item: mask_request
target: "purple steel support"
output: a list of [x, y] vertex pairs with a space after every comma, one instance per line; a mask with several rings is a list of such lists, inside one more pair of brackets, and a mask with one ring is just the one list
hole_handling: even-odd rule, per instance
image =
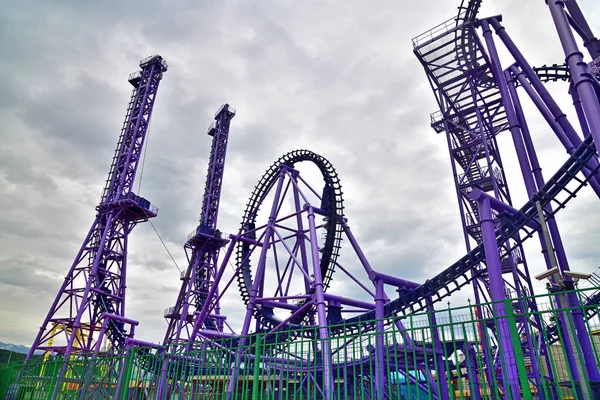
[[[496, 139], [497, 135], [508, 128], [506, 112], [495, 76], [494, 60], [490, 58], [475, 30], [477, 23], [448, 21], [446, 31], [437, 28], [414, 39], [414, 51], [424, 67], [441, 111], [431, 115], [432, 127], [437, 133], [445, 132], [448, 144], [466, 246], [469, 251], [473, 241], [478, 244], [482, 242], [478, 204], [468, 195], [477, 188], [505, 204], [511, 205], [511, 198]], [[501, 282], [496, 282], [507, 292], [515, 291], [517, 297], [524, 297], [532, 292], [527, 264], [521, 246], [516, 246], [516, 250], [501, 260]], [[489, 301], [491, 283], [488, 275], [481, 272], [487, 267], [483, 264], [472, 271], [474, 293], [479, 315], [491, 315], [494, 311], [480, 304]], [[490, 371], [494, 368], [489, 341], [484, 339], [482, 343], [486, 366]], [[502, 245], [511, 248], [515, 244], [511, 241]], [[432, 36], [433, 40], [421, 40]]]
[[489, 22], [492, 26], [497, 34], [503, 42], [531, 84], [539, 94], [548, 108], [571, 142], [576, 146], [581, 145], [581, 140], [563, 112], [538, 77], [533, 69], [514, 43], [504, 28], [496, 18], [490, 18]]
[[[495, 45], [492, 32], [490, 28], [487, 20], [482, 20], [481, 24], [484, 36], [490, 57], [494, 74], [504, 105], [507, 115], [507, 119], [512, 137], [526, 190], [529, 199], [531, 198], [537, 190], [534, 179], [530, 162], [527, 156], [527, 150], [521, 133], [521, 129], [509, 90], [509, 85], [506, 79], [511, 76], [508, 72], [506, 75], [502, 69]], [[548, 251], [553, 249], [548, 249], [545, 243], [542, 233], [538, 232], [539, 238], [546, 262], [547, 270], [552, 268]], [[537, 304], [532, 302], [526, 306], [534, 312], [534, 317], [538, 330], [543, 329], [543, 325], [537, 312]], [[542, 374], [537, 363], [533, 363], [532, 368], [537, 387], [542, 386]], [[526, 351], [530, 351], [535, 348], [533, 345], [532, 333], [530, 329], [525, 329], [527, 345]], [[533, 290], [530, 278], [528, 288], [531, 294]]]
[[587, 49], [592, 59], [597, 59], [600, 55], [600, 42], [594, 35], [590, 27], [580, 9], [576, 1], [577, 0], [573, 0], [564, 2], [568, 10], [571, 23], [577, 26], [576, 30], [580, 35], [584, 41], [584, 45]]
[[[600, 143], [600, 107], [587, 68], [583, 62], [581, 53], [579, 53], [560, 1], [553, 0], [548, 3], [566, 54], [566, 59], [574, 81], [574, 87], [581, 99], [590, 132], [596, 143]], [[565, 116], [536, 76], [529, 76], [531, 68], [516, 47], [504, 29], [496, 19], [490, 19], [497, 33], [509, 49], [526, 75], [567, 135], [572, 144], [579, 145], [581, 140], [567, 121]], [[596, 363], [591, 343], [588, 337], [583, 316], [575, 312], [573, 318], [584, 357], [586, 368], [590, 378], [595, 381], [600, 381], [600, 372]], [[554, 228], [552, 240], [559, 239], [553, 244], [557, 249], [557, 257], [562, 271], [569, 269], [560, 238], [557, 234], [558, 230]], [[567, 296], [569, 306], [576, 310], [580, 309], [578, 298], [573, 294]], [[590, 180], [590, 184], [599, 195], [598, 182]], [[567, 277], [567, 283], [573, 280]], [[584, 169], [584, 175], [589, 176]]]
[[[137, 224], [156, 216], [157, 210], [145, 199], [134, 194], [132, 190], [159, 84], [168, 66], [161, 56], [156, 55], [140, 61], [141, 72], [130, 75], [129, 81], [134, 87], [115, 154], [97, 211], [97, 215], [44, 321], [27, 357], [28, 360], [36, 350], [49, 351], [66, 355], [74, 353], [91, 353], [96, 346], [102, 325], [109, 314], [117, 316], [108, 322], [104, 333], [111, 347], [122, 348], [126, 337], [131, 336], [124, 329], [124, 322], [117, 320], [125, 314], [126, 263], [128, 235]], [[64, 368], [59, 375], [59, 379], [65, 373]], [[59, 381], [56, 388], [62, 387]]]
[[427, 308], [429, 324], [432, 332], [432, 346], [436, 360], [434, 364], [436, 368], [437, 377], [437, 381], [439, 384], [439, 398], [444, 399], [448, 399], [450, 398], [448, 390], [447, 374], [445, 366], [444, 353], [437, 326], [437, 321], [434, 308], [430, 297], [429, 299]]
[[377, 332], [376, 343], [376, 361], [375, 359], [376, 367], [376, 377], [375, 381], [376, 385], [376, 400], [383, 400], [384, 396], [384, 391], [386, 376], [385, 372], [384, 355], [385, 351], [384, 334], [385, 330], [384, 321], [385, 316], [384, 309], [386, 298], [384, 288], [384, 280], [380, 278], [375, 280], [376, 292], [375, 302], [376, 320], [376, 328]]
[[331, 344], [329, 339], [329, 335], [325, 301], [324, 296], [324, 288], [319, 259], [318, 238], [315, 221], [315, 215], [313, 209], [309, 206], [307, 210], [309, 226], [312, 263], [314, 276], [315, 298], [315, 303], [317, 310], [319, 330], [319, 335], [321, 342], [321, 352], [323, 359], [323, 368], [324, 396], [326, 400], [332, 399], [334, 394], [333, 377], [333, 371], [331, 367]]
[[[226, 269], [236, 244], [235, 238], [229, 245], [227, 251], [215, 276], [213, 284], [210, 288], [207, 298], [212, 299], [218, 296], [218, 286]], [[214, 303], [210, 301], [205, 302], [196, 319], [189, 340], [188, 345], [185, 347], [189, 350], [191, 346], [198, 336], [198, 332], [203, 328], [204, 322], [212, 310], [211, 307]]]
[[590, 132], [582, 105], [578, 94], [576, 90], [571, 87], [570, 93], [573, 100], [573, 104], [577, 114], [584, 137], [590, 136]]
[[579, 50], [566, 16], [562, 0], [549, 0], [547, 3], [549, 8], [561, 42], [565, 53], [565, 60], [569, 68], [574, 88], [577, 92], [581, 100], [590, 131], [596, 145], [600, 148], [600, 105], [593, 86], [592, 81], [594, 79], [590, 73], [586, 64], [583, 60], [583, 55]]
[[372, 270], [369, 274], [369, 279], [375, 282], [381, 280], [386, 284], [395, 286], [400, 289], [414, 289], [421, 285], [421, 284], [410, 281], [392, 276], [388, 275]]
[[[342, 227], [344, 232], [360, 261], [362, 265], [365, 270], [369, 275], [370, 278], [372, 274], [377, 274], [372, 268], [365, 255], [358, 243], [346, 221], [342, 220]], [[395, 323], [404, 339], [407, 346], [412, 346], [413, 344], [412, 339], [406, 330], [402, 322], [398, 318]], [[386, 301], [388, 300], [386, 297]]]
[[[220, 248], [226, 245], [227, 240], [222, 238], [220, 232], [217, 228], [217, 220], [219, 208], [229, 133], [230, 122], [235, 115], [235, 110], [225, 103], [217, 112], [214, 118], [216, 122], [209, 126], [208, 135], [213, 137], [209, 160], [208, 169], [199, 226], [190, 236], [184, 247], [189, 255], [189, 265], [182, 278], [182, 285], [174, 307], [168, 308], [164, 314], [168, 321], [168, 326], [164, 340], [164, 344], [175, 346], [190, 339], [191, 332], [194, 328], [196, 313], [202, 310], [207, 299], [215, 299], [219, 296], [209, 298], [208, 294], [213, 285], [217, 271], [217, 265]], [[203, 322], [205, 328], [219, 331], [223, 331], [223, 319], [208, 317]], [[218, 302], [213, 306], [215, 315], [220, 315], [220, 307]]]
[[[299, 242], [303, 240], [304, 236], [304, 228], [302, 218], [300, 212], [302, 209], [300, 203], [300, 193], [297, 186], [297, 181], [298, 175], [295, 171], [292, 175], [292, 178], [294, 182], [294, 203], [295, 211], [298, 213], [296, 219], [298, 231], [297, 232], [297, 241]], [[305, 267], [309, 266], [306, 248], [304, 245], [300, 245], [301, 265]], [[308, 293], [310, 288], [310, 283], [306, 278], [304, 282], [305, 286], [305, 293]], [[308, 273], [307, 268], [304, 273]]]
[[[535, 179], [537, 186], [534, 186], [533, 191], [537, 191], [545, 185], [545, 181], [543, 177], [542, 172], [525, 118], [511, 73], [505, 70], [505, 76], [507, 81], [512, 103], [513, 103], [517, 120], [524, 143], [531, 167], [531, 172]], [[561, 271], [569, 271], [569, 266], [559, 230], [555, 219], [551, 218], [546, 221], [551, 239], [551, 244], [554, 244], [554, 252], [558, 261], [557, 264]], [[568, 364], [572, 372], [577, 380], [578, 372], [571, 342], [567, 340], [564, 344], [567, 354]], [[546, 241], [540, 231], [540, 236], [542, 251], [548, 268], [552, 268], [553, 266]], [[550, 380], [554, 379], [554, 372], [550, 366], [551, 364], [546, 347], [546, 342], [541, 343], [546, 352], [545, 357], [549, 367], [547, 368]], [[567, 324], [562, 315], [559, 315], [559, 323], [563, 332], [568, 328]], [[556, 299], [559, 309], [561, 305], [560, 297]], [[546, 208], [550, 213], [552, 209], [549, 204]], [[529, 198], [533, 194], [527, 187]]]
[[250, 331], [250, 326], [261, 284], [263, 282], [266, 263], [267, 252], [272, 241], [274, 233], [274, 227], [284, 180], [286, 172], [282, 171], [277, 179], [275, 194], [272, 205], [268, 223], [265, 229], [265, 233], [263, 243], [266, 245], [262, 246], [258, 262], [256, 276], [250, 292], [250, 297], [245, 316], [241, 332], [240, 350], [236, 354], [235, 360], [232, 366], [231, 377], [228, 386], [228, 399], [232, 399], [233, 391], [237, 384], [238, 377], [242, 354], [240, 353], [248, 343], [248, 335]]
[[520, 399], [520, 388], [515, 355], [511, 341], [506, 312], [503, 301], [506, 297], [505, 293], [500, 260], [496, 244], [496, 239], [494, 227], [494, 222], [488, 197], [483, 197], [477, 200], [479, 208], [482, 234], [487, 268], [489, 279], [491, 296], [494, 303], [494, 313], [503, 356], [504, 366], [506, 370], [505, 383], [505, 387], [511, 391], [513, 398]]
[[465, 360], [470, 389], [470, 392], [474, 394], [472, 394], [471, 399], [476, 400], [481, 400], [481, 389], [478, 374], [476, 368], [477, 364], [475, 354], [475, 348], [466, 341], [460, 345], [460, 349], [464, 356], [465, 356]]
[[[547, 122], [550, 127], [555, 133], [567, 151], [568, 154], [572, 154], [575, 150], [576, 146], [566, 134], [562, 127], [552, 115], [551, 111], [547, 108], [545, 103], [537, 94], [532, 86], [525, 78], [523, 72], [514, 66], [509, 69], [515, 76], [515, 77], [523, 87], [531, 99]], [[592, 176], [588, 170], [583, 169], [582, 172], [586, 178], [589, 178], [589, 183], [592, 188], [598, 197], [600, 197], [600, 183], [597, 176]], [[593, 158], [586, 164], [593, 169], [598, 164], [597, 160]], [[582, 142], [577, 136], [575, 140], [579, 142], [577, 146]]]
[[[500, 23], [495, 18], [491, 18], [490, 22], [499, 36], [515, 59], [517, 63], [541, 99], [552, 115], [555, 121], [561, 128], [571, 145], [565, 143], [564, 138], [559, 138], [569, 153], [570, 149], [578, 146], [583, 142], [556, 102], [545, 87], [536, 74]], [[582, 84], [584, 89], [578, 91], [582, 101], [592, 136], [593, 136], [596, 143], [600, 138], [600, 107], [594, 93], [591, 94], [595, 97], [590, 99], [589, 87], [593, 93], [592, 85], [590, 81], [590, 77], [585, 66], [576, 66], [576, 70], [571, 72], [571, 76], [575, 73], [579, 74], [577, 83]], [[600, 198], [600, 177], [597, 175], [589, 183]], [[589, 165], [593, 167], [598, 165], [598, 158], [591, 159]], [[516, 74], [514, 67], [512, 70], [516, 75], [520, 83], [524, 84], [525, 80]], [[534, 101], [536, 97], [529, 90], [528, 92]], [[536, 104], [544, 116], [547, 118], [544, 111]], [[553, 124], [550, 124], [557, 135], [558, 133]], [[588, 113], [592, 113], [591, 117]], [[582, 171], [585, 175], [586, 171]]]

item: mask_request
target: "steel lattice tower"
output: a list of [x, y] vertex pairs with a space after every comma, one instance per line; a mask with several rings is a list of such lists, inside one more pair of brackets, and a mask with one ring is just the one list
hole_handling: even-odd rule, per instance
[[[194, 324], [196, 312], [202, 310], [208, 294], [214, 282], [220, 248], [226, 244], [228, 240], [221, 238], [221, 233], [217, 228], [217, 221], [229, 132], [230, 121], [235, 115], [235, 110], [225, 103], [215, 114], [215, 122], [209, 126], [208, 135], [213, 137], [209, 161], [199, 226], [190, 234], [184, 247], [189, 261], [188, 268], [181, 273], [182, 285], [175, 306], [167, 308], [164, 315], [169, 324], [164, 339], [164, 344], [176, 344], [187, 341], [191, 335]], [[224, 317], [220, 315], [220, 308], [217, 303], [214, 307], [214, 314], [204, 321], [204, 329], [223, 331]]]
[[[125, 119], [110, 170], [97, 211], [96, 217], [41, 327], [28, 355], [28, 360], [36, 350], [59, 354], [86, 353], [99, 350], [104, 337], [109, 348], [122, 347], [127, 337], [133, 337], [133, 328], [138, 322], [125, 318], [125, 305], [128, 235], [137, 224], [157, 216], [157, 209], [147, 200], [135, 194], [132, 190], [159, 84], [168, 65], [160, 55], [153, 55], [140, 62], [141, 71], [131, 74], [128, 79], [133, 88]], [[124, 326], [130, 324], [129, 332]]]
[[[434, 28], [435, 32], [425, 34], [413, 39], [414, 51], [424, 67], [441, 111], [431, 115], [431, 125], [437, 133], [445, 132], [451, 159], [451, 163], [459, 206], [465, 242], [468, 251], [483, 242], [482, 223], [492, 218], [494, 225], [498, 223], [498, 213], [482, 218], [478, 201], [472, 194], [477, 191], [508, 205], [512, 203], [496, 138], [498, 134], [509, 129], [506, 113], [499, 88], [495, 80], [492, 63], [476, 31], [476, 25], [462, 14], [439, 27]], [[475, 300], [479, 304], [513, 297], [520, 298], [531, 295], [533, 291], [526, 260], [520, 245], [516, 246], [510, 239], [505, 245], [506, 249], [515, 248], [500, 260], [499, 268], [490, 267], [489, 262], [472, 271]], [[484, 316], [497, 314], [498, 310], [488, 307], [481, 307], [479, 312]], [[531, 310], [537, 309], [534, 303], [520, 305]], [[494, 368], [493, 360], [487, 360], [488, 369]], [[498, 331], [498, 341], [502, 340], [502, 333]], [[497, 345], [492, 343], [484, 343], [490, 347]]]

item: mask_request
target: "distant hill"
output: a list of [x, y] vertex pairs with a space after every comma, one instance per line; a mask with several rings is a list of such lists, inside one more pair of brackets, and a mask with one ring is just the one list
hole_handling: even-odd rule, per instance
[[27, 354], [29, 351], [29, 347], [28, 347], [21, 345], [17, 345], [0, 342], [0, 349], [8, 350], [16, 353]]

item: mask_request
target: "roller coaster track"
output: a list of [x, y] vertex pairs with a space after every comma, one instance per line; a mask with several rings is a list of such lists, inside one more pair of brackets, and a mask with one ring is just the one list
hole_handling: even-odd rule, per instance
[[[496, 231], [496, 237], [501, 258], [505, 257], [515, 248], [534, 235], [540, 228], [535, 204], [538, 200], [542, 207], [552, 204], [552, 212], [545, 211], [545, 219], [552, 218], [587, 184], [587, 180], [576, 176], [586, 164], [596, 153], [595, 145], [589, 136], [548, 182], [515, 215], [503, 217]], [[479, 245], [448, 268], [413, 290], [404, 290], [399, 297], [385, 305], [385, 317], [403, 316], [425, 310], [429, 301], [437, 303], [470, 284], [473, 279], [484, 276], [487, 272], [483, 263], [485, 259], [483, 245]], [[283, 157], [271, 166], [255, 190], [246, 211], [244, 221], [246, 221], [252, 209], [257, 206], [273, 183], [281, 164], [291, 165], [299, 161], [305, 161], [318, 156], [301, 151], [291, 153]], [[375, 311], [370, 311], [358, 316], [344, 320], [343, 325], [330, 327], [332, 336], [342, 330], [349, 334], [363, 332], [374, 329]], [[332, 264], [337, 256], [339, 242], [338, 235], [338, 223], [335, 230], [336, 243], [335, 247], [330, 247], [332, 254], [329, 263], [320, 263], [329, 284], [333, 269]], [[289, 324], [281, 329], [288, 332], [298, 329], [298, 325]], [[265, 317], [268, 327], [277, 321], [267, 320], [273, 316], [258, 314], [259, 318]], [[244, 280], [251, 276], [249, 270], [244, 276], [243, 287], [250, 283]], [[320, 171], [332, 171], [330, 163], [323, 163], [328, 167]], [[504, 246], [509, 239], [513, 239], [511, 247]], [[598, 171], [597, 167], [590, 175], [594, 175]], [[337, 220], [344, 217], [339, 213]], [[328, 236], [332, 236], [331, 231]]]
[[[535, 203], [539, 201], [543, 208], [552, 203], [552, 212], [545, 211], [545, 219], [552, 218], [587, 184], [587, 179], [576, 176], [596, 153], [592, 138], [588, 137], [548, 182], [514, 215], [501, 218], [500, 223], [496, 231], [496, 239], [501, 258], [507, 255], [516, 247], [534, 235], [541, 227], [537, 218], [537, 211]], [[287, 153], [269, 168], [255, 189], [245, 213], [244, 224], [255, 219], [256, 212], [262, 201], [274, 183], [283, 165], [291, 166], [302, 161], [311, 161], [321, 169], [326, 186], [331, 185], [334, 190], [325, 190], [324, 194], [329, 194], [332, 206], [328, 211], [332, 217], [328, 219], [327, 252], [322, 257], [321, 268], [329, 284], [331, 281], [341, 239], [340, 222], [344, 216], [339, 181], [331, 164], [320, 156], [305, 150]], [[487, 273], [484, 263], [485, 257], [483, 246], [479, 245], [445, 270], [413, 290], [406, 290], [400, 293], [399, 297], [385, 305], [386, 324], [391, 324], [395, 318], [425, 310], [430, 302], [437, 303], [470, 284], [472, 280]], [[362, 333], [375, 329], [375, 312], [371, 311], [344, 321], [344, 324], [329, 326], [330, 335], [335, 336], [343, 331], [346, 336]], [[278, 330], [279, 347], [285, 346], [285, 339], [309, 335], [312, 330], [303, 325], [289, 323]], [[182, 369], [168, 360], [168, 376], [174, 378], [183, 374], [198, 373], [206, 368], [199, 359]], [[141, 356], [139, 366], [144, 369], [158, 373], [161, 364], [157, 358]], [[234, 351], [239, 345], [239, 338], [223, 338], [211, 341], [218, 347]], [[255, 315], [261, 322], [264, 328], [272, 326], [279, 321], [268, 312], [258, 311]], [[252, 277], [248, 267], [240, 281], [240, 286], [247, 289]], [[546, 331], [548, 338], [559, 337], [555, 326], [549, 326]], [[600, 302], [600, 295], [591, 295], [587, 302]], [[514, 240], [511, 248], [504, 246], [509, 238]], [[242, 246], [238, 250], [238, 262], [242, 262], [241, 258]], [[590, 175], [594, 175], [600, 167], [599, 165]], [[149, 354], [150, 349], [139, 349]], [[249, 345], [257, 338], [251, 337]], [[273, 344], [268, 338], [265, 342]], [[276, 353], [276, 347], [271, 347]], [[227, 372], [226, 367], [222, 372]]]
[[[460, 21], [471, 22], [475, 20], [481, 5], [482, 0], [462, 0], [460, 6], [458, 7], [459, 11], [457, 18], [457, 22], [459, 25], [463, 22]], [[466, 4], [464, 3], [469, 2]]]
[[[502, 219], [500, 225], [496, 230], [496, 238], [501, 259], [516, 247], [532, 236], [540, 229], [535, 203], [539, 201], [543, 208], [553, 203], [553, 212], [545, 212], [546, 219], [551, 218], [560, 210], [587, 184], [587, 179], [582, 179], [576, 176], [586, 164], [596, 153], [592, 138], [588, 137], [549, 181], [514, 215]], [[476, 277], [484, 275], [488, 272], [481, 264], [485, 259], [483, 245], [479, 245], [447, 269], [415, 289], [402, 292], [398, 298], [385, 305], [385, 315], [389, 317], [394, 315], [403, 316], [427, 309], [429, 298], [434, 303], [438, 302], [467, 285]], [[344, 326], [346, 332], [364, 330], [366, 325], [372, 324], [376, 318], [374, 310], [346, 320]], [[504, 245], [509, 239], [513, 239], [514, 243], [509, 249]], [[598, 166], [590, 175], [594, 175], [598, 171]], [[476, 273], [471, 276], [471, 270]]]
[[[337, 174], [331, 163], [323, 157], [307, 150], [297, 150], [286, 154], [272, 164], [257, 184], [247, 204], [242, 221], [242, 231], [246, 231], [254, 226], [258, 209], [276, 181], [281, 171], [284, 166], [291, 167], [298, 163], [306, 161], [311, 162], [319, 168], [325, 183], [322, 199], [322, 207], [327, 214], [326, 235], [321, 253], [320, 265], [323, 278], [324, 290], [328, 287], [333, 275], [339, 251], [342, 234], [342, 228], [339, 217], [343, 217], [343, 202], [340, 182]], [[249, 247], [248, 243], [238, 242], [237, 249], [237, 266], [241, 268], [241, 274], [238, 274], [238, 284], [243, 301], [247, 305], [250, 299], [249, 293], [253, 283], [252, 274], [248, 257]], [[254, 316], [261, 322], [261, 326], [266, 329], [271, 329], [278, 325], [281, 321], [272, 314], [269, 309], [257, 306], [254, 310]], [[299, 321], [307, 325], [309, 313], [298, 319], [304, 321], [295, 320], [293, 325], [299, 326]]]

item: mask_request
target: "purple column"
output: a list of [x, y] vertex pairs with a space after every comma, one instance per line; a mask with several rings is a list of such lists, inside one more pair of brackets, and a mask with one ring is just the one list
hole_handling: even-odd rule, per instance
[[489, 21], [495, 30], [497, 34], [503, 42], [533, 86], [545, 103], [557, 122], [562, 128], [573, 144], [577, 146], [581, 143], [581, 140], [567, 118], [538, 77], [534, 71], [507, 33], [504, 27], [495, 18], [491, 18]]
[[[352, 232], [350, 228], [345, 221], [342, 221], [342, 226], [345, 233], [361, 263], [363, 267], [372, 280], [377, 274], [370, 265]], [[402, 335], [405, 342], [408, 347], [413, 345], [412, 339], [406, 330], [400, 319], [396, 319], [395, 323]], [[410, 283], [408, 280], [404, 282]], [[387, 295], [386, 298], [387, 301]]]
[[384, 397], [385, 374], [384, 355], [385, 350], [384, 337], [384, 320], [385, 316], [384, 311], [384, 306], [386, 297], [384, 290], [384, 283], [382, 279], [378, 279], [375, 283], [376, 287], [375, 307], [377, 336], [376, 339], [376, 385], [377, 400], [382, 400]]
[[565, 4], [569, 12], [571, 18], [576, 25], [577, 25], [583, 40], [584, 40], [584, 45], [588, 50], [592, 59], [600, 57], [600, 42], [594, 35], [579, 7], [576, 0], [572, 0], [574, 1], [569, 1]]
[[[562, 2], [553, 0], [548, 3], [566, 54], [568, 63], [574, 82], [574, 88], [581, 99], [583, 108], [589, 124], [590, 132], [594, 139], [595, 143], [600, 143], [600, 106], [593, 87], [590, 76], [579, 52], [562, 7]], [[516, 48], [504, 30], [496, 20], [492, 19], [492, 24], [517, 61], [552, 113], [563, 128], [569, 139], [574, 144], [578, 145], [582, 142], [570, 125], [566, 125], [566, 118], [537, 77], [530, 77], [528, 73], [530, 67]], [[589, 376], [594, 380], [600, 380], [600, 372], [596, 363], [592, 346], [589, 339], [577, 296], [573, 293], [567, 295], [569, 306], [574, 308], [573, 319]], [[561, 271], [568, 271], [569, 267], [555, 220], [550, 218], [549, 225], [549, 230], [556, 249], [557, 257]], [[590, 180], [590, 184], [598, 195], [598, 182]], [[584, 169], [584, 175], [590, 176]], [[567, 278], [568, 283], [573, 279]], [[573, 369], [575, 375], [577, 370]], [[597, 165], [597, 160], [593, 163]], [[518, 54], [521, 59], [517, 58]]]
[[442, 399], [448, 399], [450, 398], [448, 390], [447, 374], [443, 357], [438, 353], [441, 352], [445, 356], [439, 335], [437, 326], [437, 322], [434, 308], [432, 304], [431, 298], [428, 298], [427, 303], [427, 309], [429, 322], [432, 332], [432, 345], [436, 360], [437, 380], [439, 383], [439, 394]]
[[[507, 117], [511, 134], [528, 196], [530, 199], [536, 191], [536, 187], [527, 154], [518, 119], [512, 103], [506, 78], [510, 77], [510, 73], [504, 74], [502, 69], [488, 21], [484, 19], [481, 23], [483, 30], [483, 35], [487, 46], [491, 61], [492, 69], [496, 79]], [[547, 269], [552, 268], [547, 247], [541, 232], [538, 232], [540, 242], [546, 263]], [[532, 363], [533, 372], [538, 385], [541, 385], [542, 374], [537, 363]], [[529, 329], [524, 329], [529, 349], [534, 349], [531, 333]], [[543, 326], [537, 313], [534, 317], [539, 326]]]
[[[581, 139], [576, 137], [577, 144], [574, 144], [566, 134], [562, 127], [557, 123], [543, 101], [538, 95], [519, 69], [513, 66], [510, 69], [516, 78], [523, 87], [531, 99], [565, 148], [568, 154], [572, 154], [575, 150], [575, 147], [581, 145]], [[600, 196], [600, 184], [596, 176], [592, 176], [588, 170], [584, 169], [581, 171], [585, 177], [589, 179], [589, 183], [592, 188], [599, 198]], [[599, 164], [596, 158], [591, 158], [587, 165], [590, 169], [594, 169]]]
[[260, 286], [263, 281], [266, 264], [266, 258], [274, 232], [274, 227], [278, 209], [279, 201], [281, 194], [285, 176], [285, 172], [281, 171], [277, 180], [277, 184], [269, 219], [265, 231], [263, 243], [257, 265], [256, 275], [251, 289], [245, 317], [240, 336], [241, 336], [240, 345], [236, 355], [234, 363], [232, 367], [231, 378], [228, 387], [228, 399], [232, 399], [233, 391], [237, 384], [238, 375], [241, 358], [241, 353], [245, 351], [244, 347], [248, 345], [248, 338], [249, 330], [252, 319], [257, 297], [259, 292]]
[[[302, 263], [302, 268], [308, 268], [308, 264], [307, 253], [305, 243], [305, 237], [301, 212], [302, 209], [300, 205], [300, 197], [298, 188], [297, 184], [297, 180], [298, 172], [294, 170], [290, 170], [294, 184], [293, 190], [295, 210], [298, 213], [296, 218], [297, 222], [298, 232], [298, 242], [300, 250], [300, 254]], [[305, 293], [309, 293], [310, 286], [310, 282], [305, 278]], [[306, 271], [308, 275], [308, 271], [304, 270]]]
[[547, 3], [559, 35], [564, 50], [566, 63], [568, 64], [574, 87], [580, 97], [585, 114], [586, 115], [591, 134], [597, 146], [600, 147], [600, 105], [592, 84], [593, 78], [589, 72], [586, 64], [583, 60], [583, 56], [578, 47], [568, 22], [563, 6], [564, 4], [562, 0], [549, 0]]
[[501, 268], [501, 264], [498, 252], [494, 227], [494, 222], [490, 205], [489, 200], [485, 195], [480, 198], [473, 198], [478, 202], [478, 206], [480, 215], [480, 222], [489, 281], [491, 296], [494, 303], [495, 320], [496, 320], [506, 374], [504, 378], [506, 389], [510, 388], [513, 398], [520, 399], [520, 391], [519, 378], [517, 370], [515, 355], [512, 345], [505, 308], [503, 302], [505, 298], [505, 294]]
[[[583, 142], [558, 105], [543, 84], [539, 79], [534, 71], [508, 35], [497, 19], [491, 17], [490, 22], [499, 36], [515, 59], [525, 75], [539, 94], [541, 99], [552, 115], [557, 124], [561, 127], [565, 135], [571, 143], [571, 146], [578, 146]], [[600, 139], [600, 107], [597, 100], [591, 99], [588, 92], [591, 90], [594, 97], [595, 98], [595, 94], [591, 82], [584, 77], [580, 77], [580, 83], [585, 88], [590, 88], [579, 92], [583, 102], [586, 115], [590, 118], [589, 112], [597, 112], [592, 117], [597, 125], [593, 125], [591, 119], [589, 125], [595, 141]], [[589, 183], [600, 198], [600, 187], [597, 176], [594, 176], [594, 182]], [[593, 167], [598, 165], [597, 159], [592, 160], [590, 166]], [[519, 81], [525, 87], [524, 80], [516, 74]], [[586, 66], [579, 66], [578, 72], [583, 68], [587, 72]], [[595, 136], [594, 131], [595, 127], [598, 129]], [[559, 137], [564, 144], [563, 138]], [[585, 92], [585, 99], [582, 94]], [[531, 98], [535, 101], [535, 96]]]
[[590, 135], [589, 127], [588, 126], [584, 111], [582, 106], [581, 101], [577, 92], [572, 86], [570, 92], [570, 93], [573, 100], [573, 104], [577, 114], [584, 137], [586, 137]]
[[320, 265], [318, 243], [318, 235], [316, 229], [314, 209], [308, 206], [308, 218], [312, 261], [314, 277], [315, 297], [318, 318], [319, 334], [321, 341], [321, 349], [323, 360], [323, 368], [324, 396], [326, 400], [332, 399], [334, 394], [333, 385], [333, 372], [331, 368], [331, 352], [324, 294], [324, 289]]

